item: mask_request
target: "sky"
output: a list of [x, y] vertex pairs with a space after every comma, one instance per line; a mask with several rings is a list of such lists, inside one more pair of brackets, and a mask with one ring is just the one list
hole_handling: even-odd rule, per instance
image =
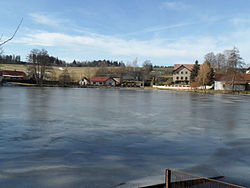
[[71, 62], [75, 60], [79, 61], [104, 59], [131, 62], [138, 58], [138, 64], [142, 64], [145, 60], [149, 60], [156, 65], [168, 66], [173, 64], [194, 63], [197, 59], [201, 64], [204, 60], [204, 55], [210, 52], [219, 53], [232, 48], [236, 46], [239, 50], [242, 57], [246, 63], [250, 62], [250, 0], [70, 0], [10, 0], [6, 1], [2, 0], [0, 3], [0, 35], [3, 35], [2, 40], [6, 39], [11, 36], [22, 18], [23, 22], [18, 32], [13, 40], [3, 46], [5, 55], [10, 54], [21, 55], [22, 60], [25, 60], [30, 51], [35, 48], [42, 49], [46, 49], [50, 55]]

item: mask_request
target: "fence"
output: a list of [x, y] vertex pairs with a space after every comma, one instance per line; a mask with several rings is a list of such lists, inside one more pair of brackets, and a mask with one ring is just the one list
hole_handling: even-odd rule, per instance
[[195, 175], [180, 171], [174, 170], [168, 170], [167, 168], [165, 176], [166, 178], [166, 188], [246, 188], [244, 187], [216, 180], [216, 176], [215, 178], [207, 178]]

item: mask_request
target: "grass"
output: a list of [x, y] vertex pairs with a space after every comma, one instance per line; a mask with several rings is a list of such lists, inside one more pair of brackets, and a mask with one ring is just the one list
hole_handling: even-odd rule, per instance
[[[95, 76], [96, 72], [101, 68], [99, 67], [67, 67], [69, 73], [70, 73], [73, 82], [74, 81], [79, 81], [81, 77], [85, 76], [86, 77], [91, 77]], [[0, 64], [0, 69], [5, 70], [13, 70], [27, 72], [28, 65], [12, 64]], [[65, 70], [65, 67], [56, 66], [52, 66], [54, 72], [52, 76], [56, 79], [54, 80], [58, 80], [59, 76], [63, 71], [64, 68]], [[172, 74], [170, 74], [172, 70], [172, 68], [154, 68], [154, 70], [158, 71], [162, 71], [166, 74], [163, 75], [168, 78], [172, 78]], [[107, 69], [113, 69], [113, 70], [117, 68], [115, 67], [107, 67]]]
[[[90, 77], [94, 76], [98, 69], [98, 67], [68, 67], [68, 70], [74, 82], [75, 81], [79, 81], [80, 78], [84, 76], [89, 77]], [[5, 70], [13, 70], [27, 72], [28, 65], [10, 64], [1, 64], [0, 67], [0, 69]], [[54, 79], [58, 79], [59, 75], [64, 71], [62, 70], [66, 68], [64, 67], [56, 66], [52, 66], [52, 67], [54, 71], [54, 75], [52, 75], [56, 78]]]

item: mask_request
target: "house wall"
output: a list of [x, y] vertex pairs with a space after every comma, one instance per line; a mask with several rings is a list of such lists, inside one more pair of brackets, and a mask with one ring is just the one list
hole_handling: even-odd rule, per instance
[[214, 84], [214, 90], [224, 90], [224, 82], [220, 81], [215, 81]]
[[116, 85], [116, 82], [112, 79], [108, 79], [105, 83], [105, 85], [114, 86]]
[[91, 82], [91, 85], [100, 86], [115, 86], [116, 84], [116, 82], [112, 79], [108, 79], [107, 81], [103, 82]]
[[190, 82], [191, 71], [184, 67], [180, 67], [180, 68], [174, 71], [173, 74], [173, 82], [183, 82], [187, 81], [189, 84]]
[[240, 91], [244, 91], [248, 89], [249, 88], [245, 85], [243, 84], [237, 84], [233, 85], [229, 84], [225, 84], [225, 82], [221, 81], [215, 81], [214, 86], [214, 90], [231, 90]]
[[91, 85], [97, 85], [95, 86], [104, 85], [103, 82], [91, 82]]
[[229, 90], [240, 91], [245, 91], [246, 89], [246, 85], [242, 84], [243, 85], [239, 84], [232, 85], [230, 84], [226, 84], [225, 86], [225, 90]]
[[84, 79], [81, 79], [79, 83], [81, 85], [88, 85], [89, 84], [88, 80]]

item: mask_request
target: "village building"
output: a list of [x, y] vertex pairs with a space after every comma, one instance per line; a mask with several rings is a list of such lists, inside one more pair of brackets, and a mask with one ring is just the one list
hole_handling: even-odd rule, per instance
[[111, 77], [93, 77], [91, 78], [90, 79], [90, 84], [96, 86], [116, 86], [116, 81]]
[[191, 71], [194, 65], [192, 64], [176, 64], [174, 65], [173, 74], [173, 82], [176, 84], [190, 84], [190, 81]]
[[79, 85], [84, 86], [86, 86], [90, 84], [89, 78], [88, 80], [86, 77], [82, 77], [79, 82]]
[[250, 74], [250, 69], [249, 67], [246, 71], [246, 74]]
[[121, 83], [121, 79], [117, 77], [114, 77], [116, 78], [112, 78], [115, 80], [116, 84], [116, 85], [120, 85]]
[[139, 77], [134, 75], [126, 75], [122, 77], [122, 81], [121, 86], [124, 87], [143, 87], [144, 85], [143, 81], [139, 80]]
[[16, 71], [8, 70], [4, 70], [0, 71], [0, 76], [1, 76], [3, 81], [16, 81], [25, 80], [27, 77], [26, 73], [21, 71], [18, 71], [14, 70]]
[[215, 78], [214, 89], [217, 90], [228, 90], [241, 91], [250, 90], [250, 74], [216, 74]]

